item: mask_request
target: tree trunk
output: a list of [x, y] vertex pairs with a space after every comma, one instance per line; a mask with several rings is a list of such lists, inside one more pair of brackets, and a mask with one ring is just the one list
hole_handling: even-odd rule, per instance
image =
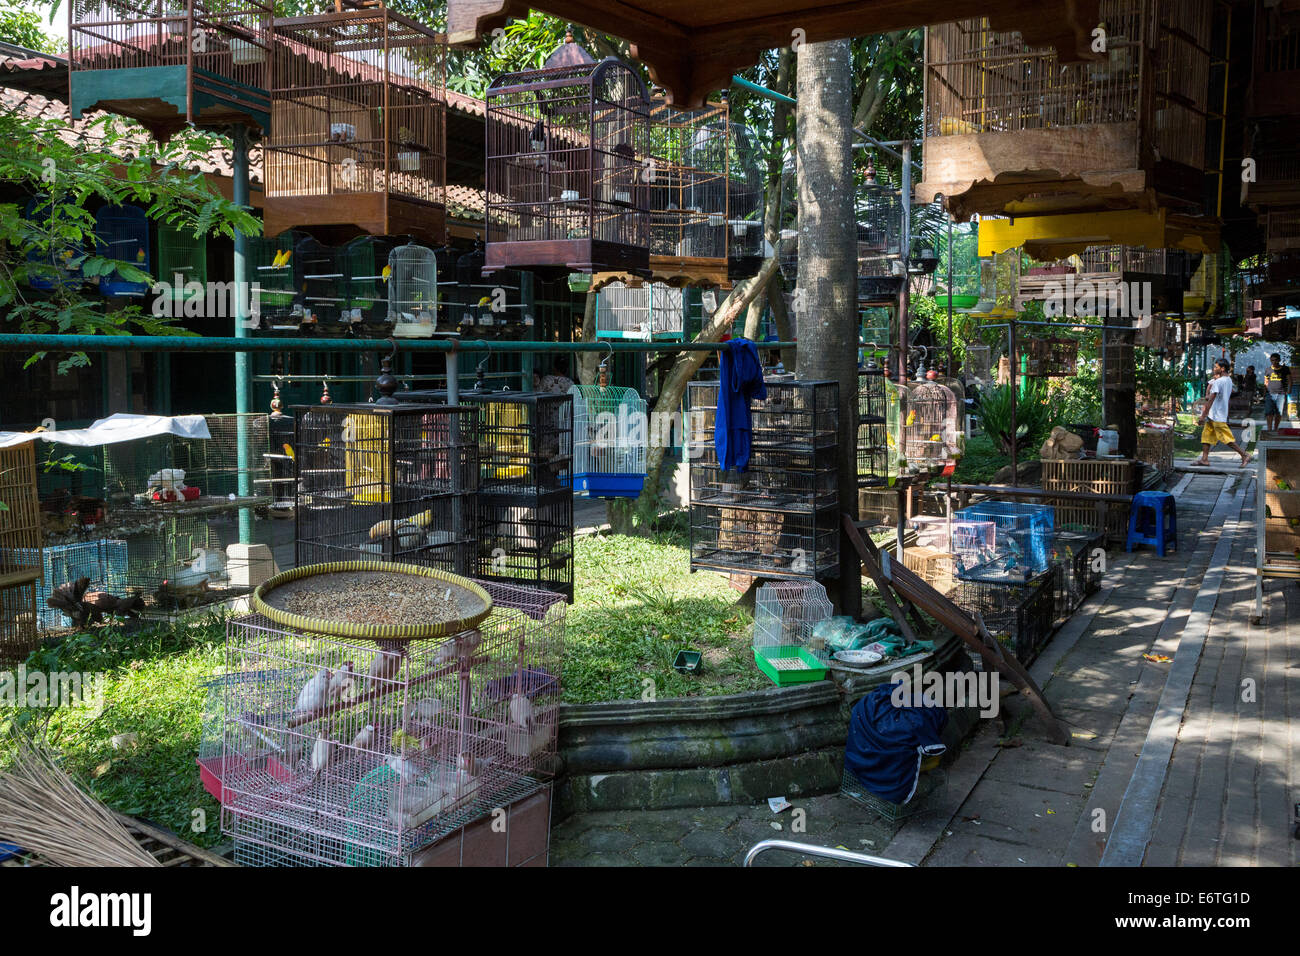
[[[577, 372], [580, 385], [595, 385], [601, 354], [594, 352], [579, 352], [577, 358]], [[597, 320], [597, 292], [587, 291], [585, 298], [582, 338], [583, 342], [596, 342]]]
[[[856, 432], [858, 316], [856, 306], [856, 227], [852, 149], [851, 45], [849, 39], [822, 43], [804, 43], [797, 52], [797, 141], [799, 200], [798, 278], [795, 308], [800, 347], [798, 377], [802, 380], [833, 380], [839, 384], [839, 509], [857, 516]], [[841, 529], [838, 586], [829, 590], [840, 613], [856, 616], [861, 612], [861, 578], [857, 555]]]

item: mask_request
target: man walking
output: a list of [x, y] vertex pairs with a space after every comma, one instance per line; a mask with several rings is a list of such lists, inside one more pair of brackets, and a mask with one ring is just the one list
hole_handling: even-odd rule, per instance
[[1279, 353], [1273, 353], [1270, 357], [1270, 367], [1266, 370], [1265, 377], [1267, 391], [1265, 408], [1267, 429], [1273, 431], [1278, 429], [1285, 414], [1291, 383], [1291, 372], [1289, 367], [1281, 364], [1281, 357]]
[[1220, 358], [1214, 363], [1213, 376], [1206, 393], [1207, 400], [1198, 423], [1203, 426], [1202, 438], [1202, 455], [1194, 464], [1207, 465], [1211, 463], [1209, 457], [1212, 446], [1221, 443], [1226, 444], [1241, 457], [1243, 467], [1250, 462], [1251, 456], [1237, 445], [1228, 424], [1229, 404], [1232, 388], [1229, 362]]

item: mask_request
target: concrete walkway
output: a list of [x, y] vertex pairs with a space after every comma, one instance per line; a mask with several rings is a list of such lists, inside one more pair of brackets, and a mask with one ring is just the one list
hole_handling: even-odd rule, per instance
[[[779, 837], [867, 852], [926, 865], [1295, 865], [1290, 779], [1300, 745], [1300, 692], [1289, 692], [1286, 678], [1300, 663], [1300, 589], [1286, 581], [1267, 584], [1265, 624], [1253, 629], [1247, 621], [1253, 606], [1253, 477], [1230, 467], [1236, 456], [1219, 451], [1214, 472], [1177, 474], [1170, 485], [1178, 501], [1179, 549], [1161, 560], [1149, 547], [1130, 555], [1113, 552], [1103, 587], [1058, 633], [1031, 670], [1073, 736], [1070, 748], [1049, 745], [1037, 718], [1019, 700], [1008, 699], [1009, 721], [985, 721], [949, 768], [947, 787], [930, 809], [897, 829], [841, 795], [789, 799], [806, 812], [806, 832], [792, 834], [790, 811], [775, 817], [766, 806], [586, 814], [564, 820], [553, 831], [553, 863], [563, 865], [732, 865], [758, 840]], [[810, 865], [815, 861], [772, 853], [768, 865]], [[1147, 653], [1169, 657], [1171, 662], [1147, 661]]]

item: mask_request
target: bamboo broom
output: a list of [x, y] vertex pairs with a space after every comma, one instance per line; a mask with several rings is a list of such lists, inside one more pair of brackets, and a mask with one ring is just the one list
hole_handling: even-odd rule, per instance
[[162, 865], [142, 848], [108, 808], [79, 788], [44, 750], [29, 740], [21, 739], [11, 767], [0, 773], [0, 840], [13, 843], [38, 856], [44, 864], [56, 866], [111, 866], [153, 867]]

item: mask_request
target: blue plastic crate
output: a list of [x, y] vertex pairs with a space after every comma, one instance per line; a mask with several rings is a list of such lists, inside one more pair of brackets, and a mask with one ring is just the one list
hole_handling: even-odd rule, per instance
[[[90, 577], [90, 590], [101, 589], [123, 594], [127, 580], [127, 545], [125, 541], [114, 538], [50, 546], [43, 549], [43, 564], [44, 580], [37, 585], [37, 627], [45, 630], [66, 627], [71, 624], [63, 613], [49, 607], [48, 598], [57, 587], [82, 577]], [[30, 549], [16, 549], [18, 558], [30, 557]]]
[[641, 493], [645, 478], [645, 474], [618, 474], [584, 473], [575, 475], [575, 492], [586, 492], [590, 497], [611, 498], [637, 498]]
[[999, 557], [1006, 555], [1014, 557], [1015, 561], [1038, 573], [1047, 569], [1050, 541], [1054, 526], [1054, 509], [1050, 506], [1019, 502], [985, 501], [957, 510], [953, 516], [959, 521], [992, 521], [996, 527], [996, 547]]

